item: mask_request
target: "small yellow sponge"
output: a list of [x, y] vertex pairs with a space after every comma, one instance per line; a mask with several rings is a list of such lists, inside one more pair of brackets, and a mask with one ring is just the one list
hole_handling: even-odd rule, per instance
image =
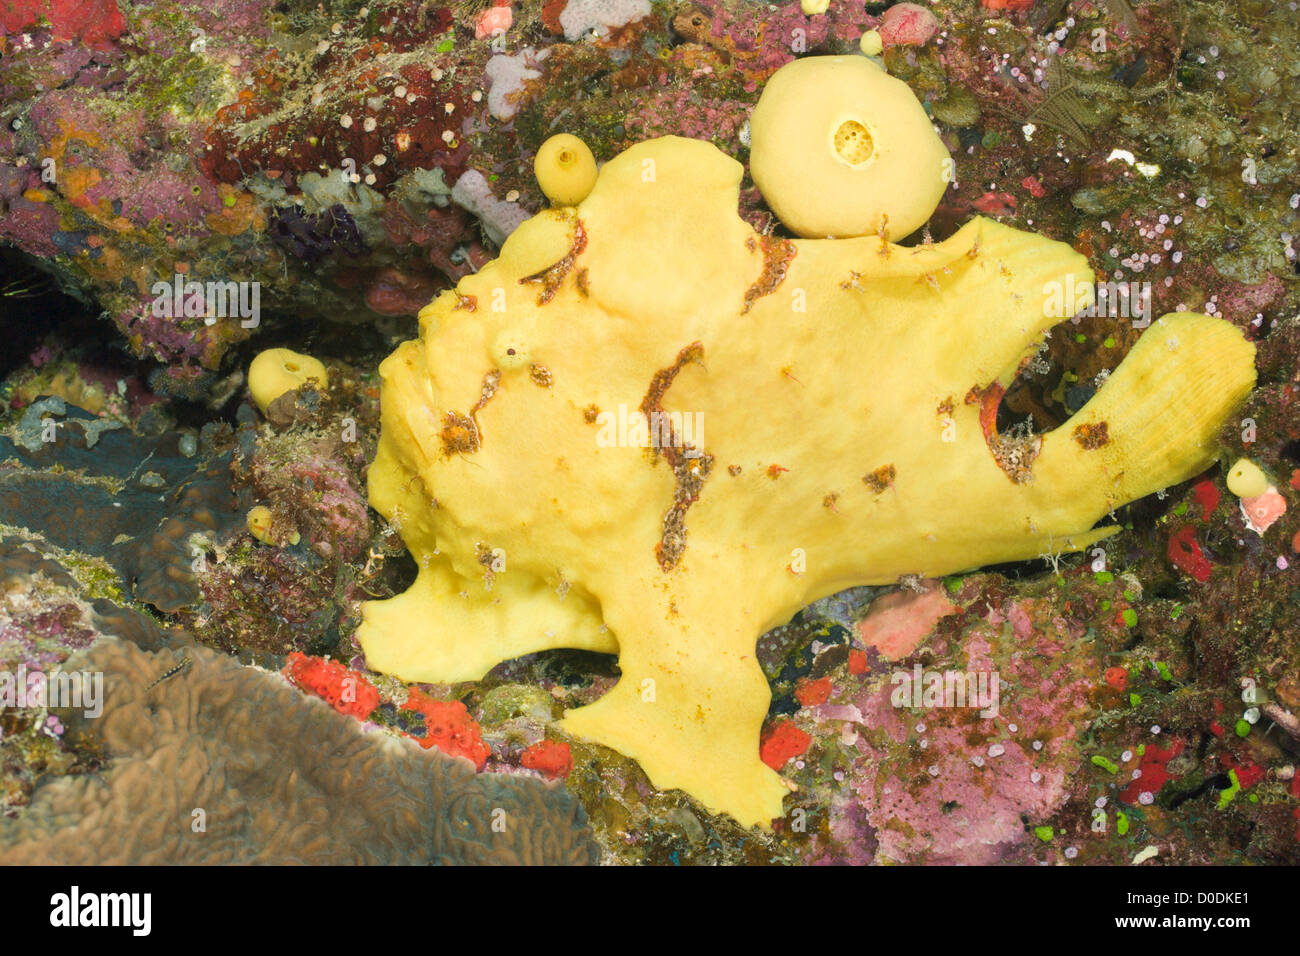
[[254, 538], [266, 544], [273, 543], [271, 531], [273, 520], [271, 510], [262, 504], [251, 508], [246, 517], [247, 528]]
[[311, 381], [320, 389], [328, 387], [328, 377], [325, 367], [318, 359], [283, 348], [274, 348], [262, 352], [256, 356], [250, 365], [248, 374], [249, 388], [255, 403], [264, 414], [273, 401], [288, 392], [299, 388]]
[[572, 134], [557, 134], [544, 141], [534, 161], [534, 171], [540, 187], [551, 203], [558, 206], [573, 206], [585, 199], [593, 187], [597, 177], [597, 166], [594, 156], [584, 142]]
[[804, 238], [838, 238], [876, 235], [887, 240], [901, 239], [926, 223], [953, 177], [953, 161], [922, 106], [905, 83], [889, 75], [867, 57], [854, 55], [809, 57], [786, 64], [769, 79], [751, 117], [751, 174], [763, 197], [785, 226]]
[[1229, 471], [1226, 482], [1229, 490], [1239, 498], [1245, 499], [1259, 497], [1267, 492], [1270, 484], [1267, 476], [1261, 468], [1248, 458], [1241, 458], [1235, 462]]

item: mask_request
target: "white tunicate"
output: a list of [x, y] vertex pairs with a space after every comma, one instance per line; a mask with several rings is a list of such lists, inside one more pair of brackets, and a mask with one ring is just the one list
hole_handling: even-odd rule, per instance
[[490, 114], [496, 119], [505, 120], [512, 119], [520, 107], [514, 94], [522, 90], [525, 83], [542, 77], [541, 64], [550, 53], [549, 48], [538, 51], [526, 47], [515, 55], [499, 54], [492, 57], [486, 62], [485, 73], [489, 83], [488, 100]]
[[644, 18], [651, 13], [651, 0], [569, 0], [559, 18], [567, 40], [572, 43], [593, 32], [602, 38], [613, 29]]

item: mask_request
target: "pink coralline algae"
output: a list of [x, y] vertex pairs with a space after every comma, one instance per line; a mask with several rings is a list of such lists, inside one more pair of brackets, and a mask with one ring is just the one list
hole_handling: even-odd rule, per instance
[[922, 592], [903, 590], [882, 596], [873, 601], [867, 615], [857, 626], [858, 641], [867, 647], [875, 647], [886, 658], [896, 660], [907, 656], [926, 638], [940, 619], [959, 610], [945, 595], [939, 582], [930, 579], [924, 583]]
[[925, 44], [938, 28], [938, 20], [930, 10], [913, 3], [898, 3], [886, 10], [882, 17], [878, 29], [885, 47], [898, 45], [907, 46], [920, 46]]
[[345, 468], [340, 463], [323, 459], [297, 465], [290, 470], [293, 482], [307, 488], [314, 499], [313, 505], [300, 512], [300, 519], [311, 540], [330, 543], [330, 551], [346, 561], [362, 553], [370, 529], [368, 515], [364, 499], [354, 485]]
[[34, 199], [25, 194], [41, 197], [40, 192], [31, 192], [38, 184], [37, 174], [0, 165], [0, 201], [6, 205], [7, 212], [0, 220], [0, 238], [20, 245], [36, 256], [54, 256], [60, 252], [60, 246], [53, 238], [59, 234], [59, 218], [57, 210], [42, 198]]
[[[806, 710], [817, 720], [807, 760], [810, 767], [832, 762], [843, 771], [830, 783], [815, 783], [787, 767], [782, 770], [803, 788], [831, 787], [816, 798], [830, 807], [829, 842], [813, 851], [809, 863], [917, 862], [975, 864], [1027, 859], [1032, 847], [1025, 825], [1050, 819], [1069, 799], [1071, 776], [1082, 760], [1079, 737], [1090, 711], [1089, 695], [1102, 670], [1081, 640], [1083, 626], [1060, 617], [1049, 600], [1023, 599], [973, 615], [969, 609], [960, 642], [933, 635], [927, 643], [929, 665], [903, 662], [861, 685], [843, 688], [824, 704]], [[936, 673], [946, 682], [942, 701], [900, 693], [900, 675], [910, 679], [918, 667], [927, 678]], [[975, 689], [971, 698], [958, 700], [957, 685]]]
[[[672, 58], [697, 63], [701, 47], [708, 47], [744, 76], [746, 89], [752, 91], [769, 75], [795, 57], [792, 39], [807, 53], [825, 51], [834, 42], [854, 42], [860, 36], [868, 20], [860, 7], [845, 3], [833, 3], [824, 15], [804, 16], [799, 4], [789, 4], [771, 8], [761, 17], [753, 15], [748, 8], [713, 0], [700, 0], [682, 7], [672, 20], [672, 31], [688, 42], [682, 49], [672, 51]], [[700, 64], [699, 69], [712, 73], [714, 68]]]

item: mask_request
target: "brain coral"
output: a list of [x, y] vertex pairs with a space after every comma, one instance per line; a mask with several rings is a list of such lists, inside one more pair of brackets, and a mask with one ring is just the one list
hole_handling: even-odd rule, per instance
[[[593, 863], [596, 853], [579, 806], [570, 795], [536, 780], [474, 773], [472, 767], [380, 733], [364, 733], [357, 722], [296, 691], [276, 675], [248, 667], [196, 645], [150, 653], [111, 637], [68, 661], [65, 669], [104, 672], [103, 715], [94, 721], [68, 714], [70, 729], [92, 739], [110, 760], [102, 773], [59, 778], [39, 786], [21, 817], [0, 822], [0, 864], [361, 863]], [[187, 657], [191, 663], [154, 685]]]
[[635, 758], [659, 788], [678, 788], [745, 824], [763, 824], [781, 813], [785, 785], [759, 758], [759, 734], [771, 695], [754, 655], [756, 637], [813, 600], [853, 585], [887, 583], [1086, 547], [1115, 530], [1092, 526], [1116, 507], [1192, 476], [1214, 459], [1213, 435], [1254, 382], [1253, 349], [1230, 324], [1182, 313], [1157, 320], [1093, 399], [1062, 427], [1045, 435], [1005, 436], [995, 428], [999, 396], [1061, 316], [1048, 292], [1078, 285], [1090, 297], [1093, 277], [1086, 259], [1067, 246], [977, 217], [945, 242], [908, 248], [873, 237], [790, 241], [758, 234], [736, 215], [742, 166], [705, 142], [668, 137], [635, 145], [604, 165], [592, 193], [576, 207], [543, 212], [521, 225], [493, 261], [422, 311], [419, 340], [404, 343], [383, 363], [382, 437], [369, 477], [371, 503], [397, 526], [421, 569], [414, 586], [393, 600], [367, 603], [359, 635], [370, 666], [412, 680], [474, 680], [501, 660], [552, 646], [617, 651], [623, 678], [603, 699], [569, 713], [561, 726]]

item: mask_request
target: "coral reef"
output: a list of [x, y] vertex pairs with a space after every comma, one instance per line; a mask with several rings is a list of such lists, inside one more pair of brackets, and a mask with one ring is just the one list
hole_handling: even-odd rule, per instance
[[[1300, 284], [1297, 280], [1297, 18], [1286, 2], [939, 0], [917, 4], [695, 2], [323, 3], [17, 0], [0, 10], [0, 543], [0, 676], [47, 671], [108, 633], [153, 652], [154, 680], [199, 643], [244, 663], [257, 688], [290, 676], [256, 737], [294, 754], [277, 729], [307, 703], [370, 737], [391, 734], [417, 758], [438, 759], [413, 741], [461, 747], [485, 773], [554, 779], [583, 804], [605, 861], [649, 864], [923, 862], [1145, 865], [1300, 861], [1300, 604], [1293, 578], [1300, 565]], [[363, 602], [405, 592], [419, 571], [402, 546], [411, 517], [367, 514], [365, 469], [379, 438], [377, 366], [433, 297], [490, 263], [502, 242], [548, 203], [535, 175], [538, 150], [556, 133], [575, 134], [602, 164], [644, 139], [674, 134], [707, 141], [745, 165], [737, 211], [774, 251], [790, 236], [749, 178], [753, 109], [768, 78], [793, 59], [863, 52], [910, 88], [955, 162], [938, 211], [902, 248], [946, 241], [977, 213], [1073, 246], [1100, 280], [1097, 302], [1066, 301], [1061, 325], [987, 404], [954, 406], [1014, 438], [1051, 433], [1088, 404], [1137, 345], [1146, 318], [1189, 310], [1227, 319], [1255, 346], [1259, 386], [1206, 448], [1222, 454], [1188, 482], [1114, 511], [1115, 534], [1078, 555], [1059, 552], [965, 576], [849, 588], [770, 625], [755, 655], [772, 697], [749, 750], [797, 787], [772, 831], [743, 827], [683, 791], [657, 788], [637, 762], [562, 727], [563, 715], [601, 700], [621, 679], [616, 642], [595, 613], [552, 623], [589, 650], [545, 650], [500, 662], [478, 680], [413, 686], [370, 669], [354, 634]], [[33, 793], [112, 778], [93, 725], [0, 701], [0, 810], [11, 838]], [[469, 628], [458, 590], [533, 609], [553, 602], [547, 589], [516, 588], [517, 554], [484, 533], [468, 585], [448, 585], [437, 612], [446, 628]], [[330, 388], [294, 390], [261, 411], [247, 400], [245, 371], [257, 351], [282, 347], [321, 358]], [[1000, 673], [999, 716], [892, 696], [918, 664], [926, 675]], [[720, 482], [745, 479], [781, 496], [809, 470], [777, 456], [733, 480], [718, 464], [686, 516], [692, 562], [701, 518]], [[830, 384], [789, 368], [799, 385], [841, 391], [883, 373], [872, 344], [831, 339], [821, 349], [837, 358]], [[718, 358], [683, 365], [662, 404], [674, 412]], [[535, 399], [568, 387], [559, 363], [525, 364]], [[486, 371], [471, 361], [463, 399], [437, 410], [470, 416]], [[862, 468], [889, 500], [906, 475]], [[595, 605], [574, 574], [547, 583]], [[1164, 398], [1177, 415], [1201, 399], [1190, 390]], [[496, 449], [496, 427], [484, 429], [472, 461]], [[813, 333], [819, 317], [795, 313], [791, 334]], [[491, 426], [498, 393], [473, 417]], [[704, 451], [723, 436], [706, 417]], [[189, 664], [151, 692], [190, 678]], [[648, 302], [674, 279], [659, 271]], [[666, 370], [688, 338], [655, 362]], [[847, 511], [844, 488], [825, 510]], [[490, 296], [471, 315], [491, 320]]]
[[595, 862], [595, 848], [582, 824], [582, 811], [570, 795], [534, 781], [479, 775], [457, 761], [423, 753], [382, 734], [363, 732], [359, 725], [318, 702], [299, 696], [276, 676], [238, 664], [201, 646], [165, 653], [149, 653], [120, 640], [105, 638], [66, 666], [104, 674], [106, 689], [103, 715], [91, 722], [68, 714], [69, 733], [86, 735], [103, 754], [105, 769], [45, 784], [17, 820], [0, 822], [0, 861], [113, 864], [184, 863], [373, 863], [544, 864]]
[[[593, 133], [602, 160], [647, 134], [736, 135], [757, 80], [792, 57], [791, 39], [806, 35], [814, 50], [831, 43], [833, 21], [849, 43], [868, 18], [844, 9], [814, 18], [782, 11], [779, 28], [763, 29], [725, 8], [674, 11], [648, 0], [550, 3], [512, 13], [501, 5], [465, 14], [453, 4], [417, 6], [386, 0], [345, 11], [305, 7], [284, 11], [268, 0], [225, 0], [202, 8], [149, 1], [120, 8], [109, 0], [89, 19], [75, 3], [19, 3], [6, 13], [3, 125], [0, 129], [0, 237], [41, 258], [62, 285], [101, 305], [137, 353], [190, 367], [213, 369], [261, 323], [213, 313], [207, 298], [187, 292], [183, 310], [160, 308], [157, 283], [257, 285], [265, 312], [293, 310], [336, 322], [415, 314], [434, 292], [459, 278], [466, 260], [481, 254], [480, 232], [455, 204], [482, 216], [489, 207], [506, 226], [486, 229], [495, 243], [544, 202], [529, 172], [531, 159], [558, 122]], [[645, 93], [690, 83], [734, 54], [745, 79], [721, 84], [674, 115], [647, 103]], [[572, 95], [575, 81], [589, 87], [580, 98]], [[420, 291], [393, 296], [393, 286]]]

